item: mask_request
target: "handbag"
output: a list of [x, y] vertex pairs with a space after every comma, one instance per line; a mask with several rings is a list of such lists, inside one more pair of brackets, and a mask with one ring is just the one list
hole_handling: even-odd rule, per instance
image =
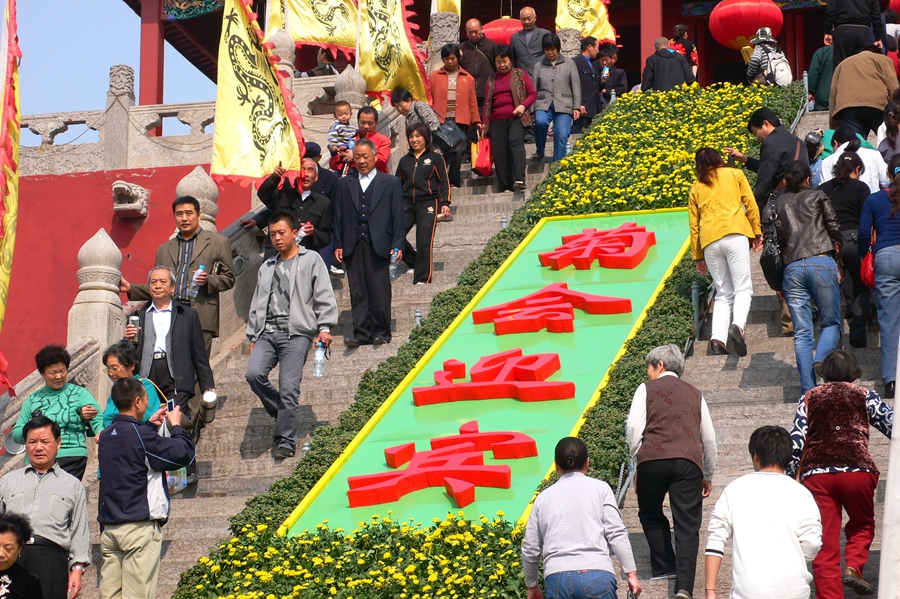
[[775, 224], [777, 219], [776, 203], [779, 192], [776, 190], [771, 193], [766, 209], [770, 210], [769, 234], [766, 239], [760, 257], [760, 265], [768, 285], [773, 291], [782, 291], [783, 285], [784, 266], [779, 241]]
[[456, 151], [462, 147], [467, 140], [466, 136], [454, 121], [449, 120], [445, 120], [438, 128], [432, 132], [432, 137], [435, 144], [441, 151], [444, 155]]
[[482, 137], [479, 142], [478, 146], [477, 157], [474, 161], [473, 168], [474, 171], [483, 177], [489, 177], [492, 173], [492, 159], [491, 142], [489, 138]]
[[875, 288], [874, 256], [871, 244], [867, 253], [861, 263], [860, 275], [862, 283], [867, 287], [871, 289]]

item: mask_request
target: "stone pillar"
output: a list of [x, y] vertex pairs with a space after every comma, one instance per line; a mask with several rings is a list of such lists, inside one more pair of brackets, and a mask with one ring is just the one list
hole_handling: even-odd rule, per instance
[[103, 170], [128, 169], [127, 159], [128, 155], [128, 140], [130, 128], [129, 115], [129, 109], [135, 105], [134, 80], [134, 69], [126, 65], [113, 65], [110, 69], [110, 75], [106, 106], [108, 111], [102, 125], [101, 136], [101, 141], [103, 145]]
[[581, 32], [573, 28], [562, 28], [558, 33], [561, 43], [561, 54], [570, 59], [581, 53]]
[[[71, 347], [88, 338], [95, 338], [99, 343], [100, 353], [124, 335], [125, 318], [119, 293], [120, 269], [122, 262], [121, 252], [104, 229], [100, 230], [82, 246], [78, 254], [79, 269], [77, 273], [79, 289], [73, 305], [68, 314], [67, 346]], [[89, 389], [103, 408], [112, 384], [103, 371], [102, 363], [97, 362], [97, 389]]]
[[335, 79], [334, 85], [335, 91], [335, 101], [347, 101], [354, 112], [363, 106], [368, 104], [368, 98], [366, 95], [367, 87], [367, 83], [365, 79], [352, 65], [348, 65]]
[[426, 65], [427, 73], [430, 73], [442, 67], [441, 50], [446, 44], [458, 44], [460, 31], [460, 18], [456, 13], [450, 12], [436, 12], [431, 15], [430, 22], [430, 49]]
[[296, 47], [294, 42], [290, 35], [283, 29], [277, 29], [266, 39], [273, 44], [272, 54], [280, 59], [276, 65], [276, 69], [288, 77], [283, 81], [289, 91], [292, 87], [294, 72], [294, 64], [296, 51]]
[[189, 196], [196, 198], [200, 204], [200, 224], [201, 228], [208, 231], [217, 232], [216, 219], [218, 210], [217, 201], [220, 189], [202, 167], [198, 165], [195, 169], [181, 180], [176, 187], [176, 197]]

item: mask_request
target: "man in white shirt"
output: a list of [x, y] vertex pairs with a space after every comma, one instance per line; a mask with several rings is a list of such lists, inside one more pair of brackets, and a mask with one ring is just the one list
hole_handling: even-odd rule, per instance
[[706, 599], [717, 599], [717, 580], [727, 540], [732, 537], [733, 565], [731, 597], [735, 599], [757, 599], [777, 597], [781, 599], [809, 599], [811, 577], [806, 564], [815, 558], [821, 548], [822, 528], [819, 510], [812, 495], [804, 486], [784, 474], [791, 461], [793, 446], [788, 432], [783, 427], [763, 426], [750, 436], [749, 449], [755, 472], [742, 476], [728, 485], [717, 502], [710, 519], [708, 542], [706, 548]]
[[855, 151], [863, 162], [864, 168], [858, 179], [867, 184], [871, 193], [875, 193], [890, 186], [891, 181], [887, 174], [887, 165], [879, 151], [860, 147], [859, 139], [853, 130], [845, 126], [835, 131], [832, 140], [833, 154], [822, 160], [821, 177], [821, 184], [834, 178], [833, 170], [835, 165], [842, 154], [846, 151]]
[[[695, 580], [700, 527], [702, 523], [702, 499], [710, 495], [717, 456], [716, 438], [707, 405], [699, 390], [678, 378], [684, 368], [684, 358], [676, 345], [667, 345], [652, 349], [645, 358], [649, 380], [636, 389], [626, 428], [626, 435], [631, 454], [637, 465], [635, 487], [639, 508], [639, 516], [650, 550], [651, 574], [653, 579], [676, 579], [677, 599], [691, 599]], [[668, 493], [674, 522], [676, 553], [672, 546], [670, 523], [663, 510], [663, 502]]]

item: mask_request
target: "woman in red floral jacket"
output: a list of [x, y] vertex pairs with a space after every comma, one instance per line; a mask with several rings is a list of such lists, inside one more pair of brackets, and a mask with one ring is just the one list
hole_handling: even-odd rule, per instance
[[696, 46], [687, 38], [688, 27], [683, 24], [679, 24], [674, 27], [673, 37], [669, 43], [670, 49], [677, 51], [684, 55], [690, 64], [695, 78], [697, 77], [699, 61]]

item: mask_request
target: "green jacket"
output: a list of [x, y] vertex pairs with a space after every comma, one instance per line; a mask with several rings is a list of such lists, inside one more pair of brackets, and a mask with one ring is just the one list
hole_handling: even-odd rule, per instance
[[833, 46], [825, 46], [820, 48], [814, 53], [808, 73], [808, 83], [809, 91], [815, 98], [815, 110], [822, 111], [829, 109], [829, 100], [834, 67], [833, 60]]
[[[57, 423], [61, 430], [61, 446], [57, 457], [87, 457], [86, 435], [95, 436], [103, 430], [103, 417], [101, 408], [86, 389], [71, 383], [67, 383], [61, 390], [53, 390], [46, 386], [30, 395], [26, 398], [18, 419], [13, 428], [13, 438], [18, 443], [24, 443], [23, 427], [32, 417], [33, 410], [40, 409], [43, 415]], [[97, 414], [87, 425], [78, 414], [78, 410], [87, 404], [97, 409]]]

